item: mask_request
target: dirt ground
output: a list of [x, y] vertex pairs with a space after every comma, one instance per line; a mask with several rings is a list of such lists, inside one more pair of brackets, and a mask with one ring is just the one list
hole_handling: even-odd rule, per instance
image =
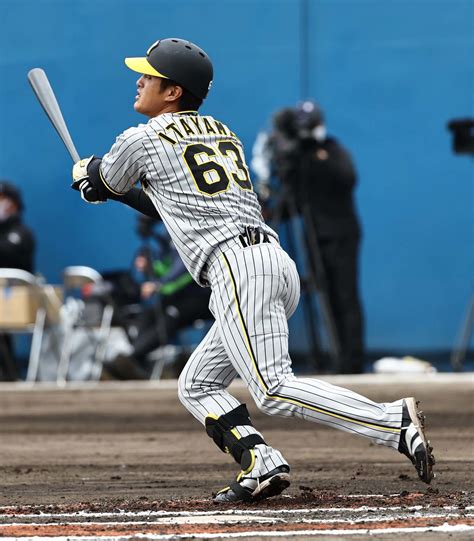
[[[202, 428], [178, 401], [175, 382], [164, 381], [156, 383], [102, 383], [95, 386], [62, 390], [38, 387], [31, 390], [6, 384], [0, 387], [0, 505], [7, 506], [80, 504], [99, 509], [125, 504], [146, 509], [158, 505], [201, 509], [208, 506], [211, 494], [227, 484], [237, 472], [236, 465], [215, 447]], [[389, 401], [404, 396], [416, 396], [427, 416], [427, 427], [437, 461], [435, 481], [429, 487], [418, 481], [412, 465], [400, 454], [384, 447], [371, 445], [364, 439], [300, 420], [265, 416], [258, 412], [246, 391], [238, 381], [231, 391], [248, 404], [256, 426], [262, 430], [267, 441], [281, 450], [292, 466], [292, 485], [288, 491], [294, 505], [323, 502], [337, 502], [338, 495], [371, 494], [401, 494], [400, 498], [418, 497], [426, 501], [445, 501], [472, 505], [474, 449], [474, 408], [472, 375], [450, 382], [427, 378], [407, 378], [399, 383], [367, 382], [367, 378], [330, 379], [378, 401]]]

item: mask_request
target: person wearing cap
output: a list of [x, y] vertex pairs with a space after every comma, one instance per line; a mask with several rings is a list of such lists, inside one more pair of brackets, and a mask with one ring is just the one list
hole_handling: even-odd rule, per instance
[[34, 272], [35, 239], [33, 233], [22, 221], [22, 213], [24, 209], [23, 201], [19, 189], [11, 183], [0, 179], [0, 268], [15, 268], [24, 270], [30, 272]]
[[263, 221], [260, 205], [252, 185], [241, 141], [223, 122], [198, 111], [212, 84], [213, 68], [208, 55], [193, 43], [175, 37], [156, 41], [142, 58], [127, 58], [126, 65], [140, 74], [134, 105], [135, 111], [148, 117], [148, 122], [128, 129], [121, 134], [103, 158], [92, 156], [74, 164], [72, 188], [78, 190], [87, 203], [102, 203], [114, 198], [153, 218], [161, 217], [186, 268], [198, 285], [211, 288], [209, 308], [216, 321], [189, 359], [179, 378], [178, 393], [181, 402], [202, 424], [219, 449], [231, 455], [241, 469], [235, 480], [214, 496], [215, 503], [254, 502], [279, 494], [290, 485], [289, 465], [280, 451], [272, 447], [254, 427], [247, 407], [226, 390], [237, 376], [241, 376], [258, 407], [267, 414], [298, 417], [366, 437], [372, 442], [397, 449], [413, 462], [421, 479], [429, 484], [432, 478], [433, 457], [418, 419], [414, 397], [380, 404], [348, 390], [311, 378], [299, 379], [293, 374], [288, 349], [288, 320], [297, 308], [300, 286], [296, 266], [280, 245], [278, 235]]
[[[0, 180], [0, 268], [11, 268], [20, 269], [30, 272], [34, 272], [35, 239], [33, 233], [22, 221], [22, 214], [24, 206], [20, 191], [15, 185], [4, 180]], [[12, 361], [14, 357], [12, 340], [10, 335], [0, 332], [0, 370], [0, 379], [9, 380], [14, 380], [18, 378], [16, 367]]]

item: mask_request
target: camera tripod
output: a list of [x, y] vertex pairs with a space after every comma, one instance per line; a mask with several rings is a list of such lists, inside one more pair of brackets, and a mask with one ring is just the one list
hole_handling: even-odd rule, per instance
[[317, 236], [309, 206], [304, 204], [299, 212], [293, 191], [287, 182], [281, 182], [282, 192], [277, 202], [271, 223], [272, 227], [278, 231], [284, 221], [288, 226], [288, 242], [290, 255], [295, 257], [298, 252], [298, 239], [302, 240], [303, 256], [306, 274], [302, 279], [302, 302], [304, 311], [305, 323], [313, 359], [317, 359], [322, 351], [321, 342], [318, 332], [317, 317], [317, 311], [314, 305], [313, 296], [317, 296], [323, 324], [327, 335], [328, 351], [331, 362], [331, 372], [340, 373], [341, 353], [341, 347], [329, 298], [326, 277]]

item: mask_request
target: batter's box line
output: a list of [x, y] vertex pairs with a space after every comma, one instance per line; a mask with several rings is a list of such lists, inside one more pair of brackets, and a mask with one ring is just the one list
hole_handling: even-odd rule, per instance
[[[143, 525], [141, 526], [190, 524], [194, 525], [203, 524], [229, 524], [237, 521], [240, 523], [270, 523], [274, 524], [283, 523], [290, 523], [284, 519], [272, 517], [249, 515], [234, 516], [214, 514], [215, 515], [202, 515], [194, 518], [203, 520], [191, 520], [191, 517], [161, 517], [154, 521], [139, 521], [75, 522], [16, 522], [0, 524], [0, 533], [3, 528], [20, 527], [37, 527], [84, 526], [91, 527]], [[386, 516], [381, 515], [377, 516], [365, 516], [358, 518], [344, 518], [342, 517], [330, 519], [326, 518], [322, 519], [312, 519], [300, 518], [298, 522], [309, 524], [341, 524], [345, 523], [352, 524], [371, 522], [375, 523], [379, 522], [424, 519], [434, 519], [441, 518], [448, 520], [463, 518], [474, 518], [474, 514], [468, 513], [430, 513], [428, 514], [408, 512]], [[2, 541], [5, 538], [1, 536]]]
[[[399, 533], [399, 534], [436, 532], [447, 533], [464, 533], [474, 531], [474, 526], [460, 525], [451, 525], [445, 524], [440, 526], [399, 528], [370, 529], [356, 530], [339, 529], [331, 530], [290, 530], [282, 532], [274, 531], [251, 531], [231, 533], [167, 534], [163, 535], [159, 534], [136, 534], [128, 536], [72, 536], [22, 537], [21, 541], [122, 541], [145, 540], [155, 541], [185, 539], [196, 539], [196, 535], [200, 539], [225, 539], [247, 537], [282, 537], [327, 536], [349, 536]], [[18, 541], [18, 537], [3, 537], [1, 541]]]
[[[391, 494], [343, 494], [338, 495], [335, 497], [342, 499], [355, 499], [362, 498], [366, 499], [371, 498], [396, 498], [400, 497], [400, 493], [395, 493]], [[3, 516], [1, 512], [4, 511], [16, 511], [19, 509], [38, 509], [39, 505], [30, 505], [10, 506], [0, 506], [0, 516]], [[294, 499], [294, 496], [284, 494], [279, 497], [286, 498], [289, 500]], [[209, 500], [199, 500], [204, 504], [209, 504]], [[414, 496], [424, 496], [424, 493], [415, 493]], [[46, 505], [41, 507], [47, 507]], [[146, 514], [146, 511], [142, 512]], [[80, 513], [81, 511], [76, 512]]]
[[[304, 508], [294, 509], [233, 509], [206, 511], [143, 511], [93, 512], [82, 511], [67, 513], [46, 513], [40, 512], [28, 514], [24, 513], [12, 513], [0, 514], [0, 519], [8, 519], [14, 517], [21, 519], [30, 518], [54, 518], [61, 519], [87, 517], [85, 518], [126, 517], [169, 517], [192, 516], [221, 515], [268, 515], [291, 514], [312, 514], [348, 512], [357, 513], [369, 512], [406, 511], [415, 511], [441, 509], [447, 511], [456, 511], [460, 509], [458, 506], [444, 506], [436, 507], [430, 506], [415, 505], [413, 506], [371, 506], [349, 507]], [[465, 512], [474, 510], [474, 506], [467, 506], [462, 508]]]

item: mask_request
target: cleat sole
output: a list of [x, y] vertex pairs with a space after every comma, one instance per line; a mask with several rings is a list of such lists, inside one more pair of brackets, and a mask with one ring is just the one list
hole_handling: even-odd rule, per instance
[[283, 470], [260, 482], [252, 493], [249, 491], [245, 497], [239, 496], [229, 487], [219, 492], [213, 499], [214, 503], [220, 504], [244, 502], [251, 503], [263, 500], [272, 497], [277, 496], [290, 486], [290, 475]]
[[432, 453], [433, 448], [429, 444], [424, 433], [424, 426], [425, 417], [423, 413], [418, 411], [417, 409], [419, 402], [412, 398], [406, 398], [405, 401], [412, 423], [417, 429], [425, 449], [423, 464], [426, 466], [420, 471], [417, 467], [419, 478], [428, 485], [434, 477], [434, 474], [432, 468], [435, 463], [435, 459]]
[[252, 495], [254, 501], [259, 501], [281, 494], [284, 490], [290, 486], [290, 478], [289, 474], [286, 474], [278, 474], [269, 479], [260, 485]]

